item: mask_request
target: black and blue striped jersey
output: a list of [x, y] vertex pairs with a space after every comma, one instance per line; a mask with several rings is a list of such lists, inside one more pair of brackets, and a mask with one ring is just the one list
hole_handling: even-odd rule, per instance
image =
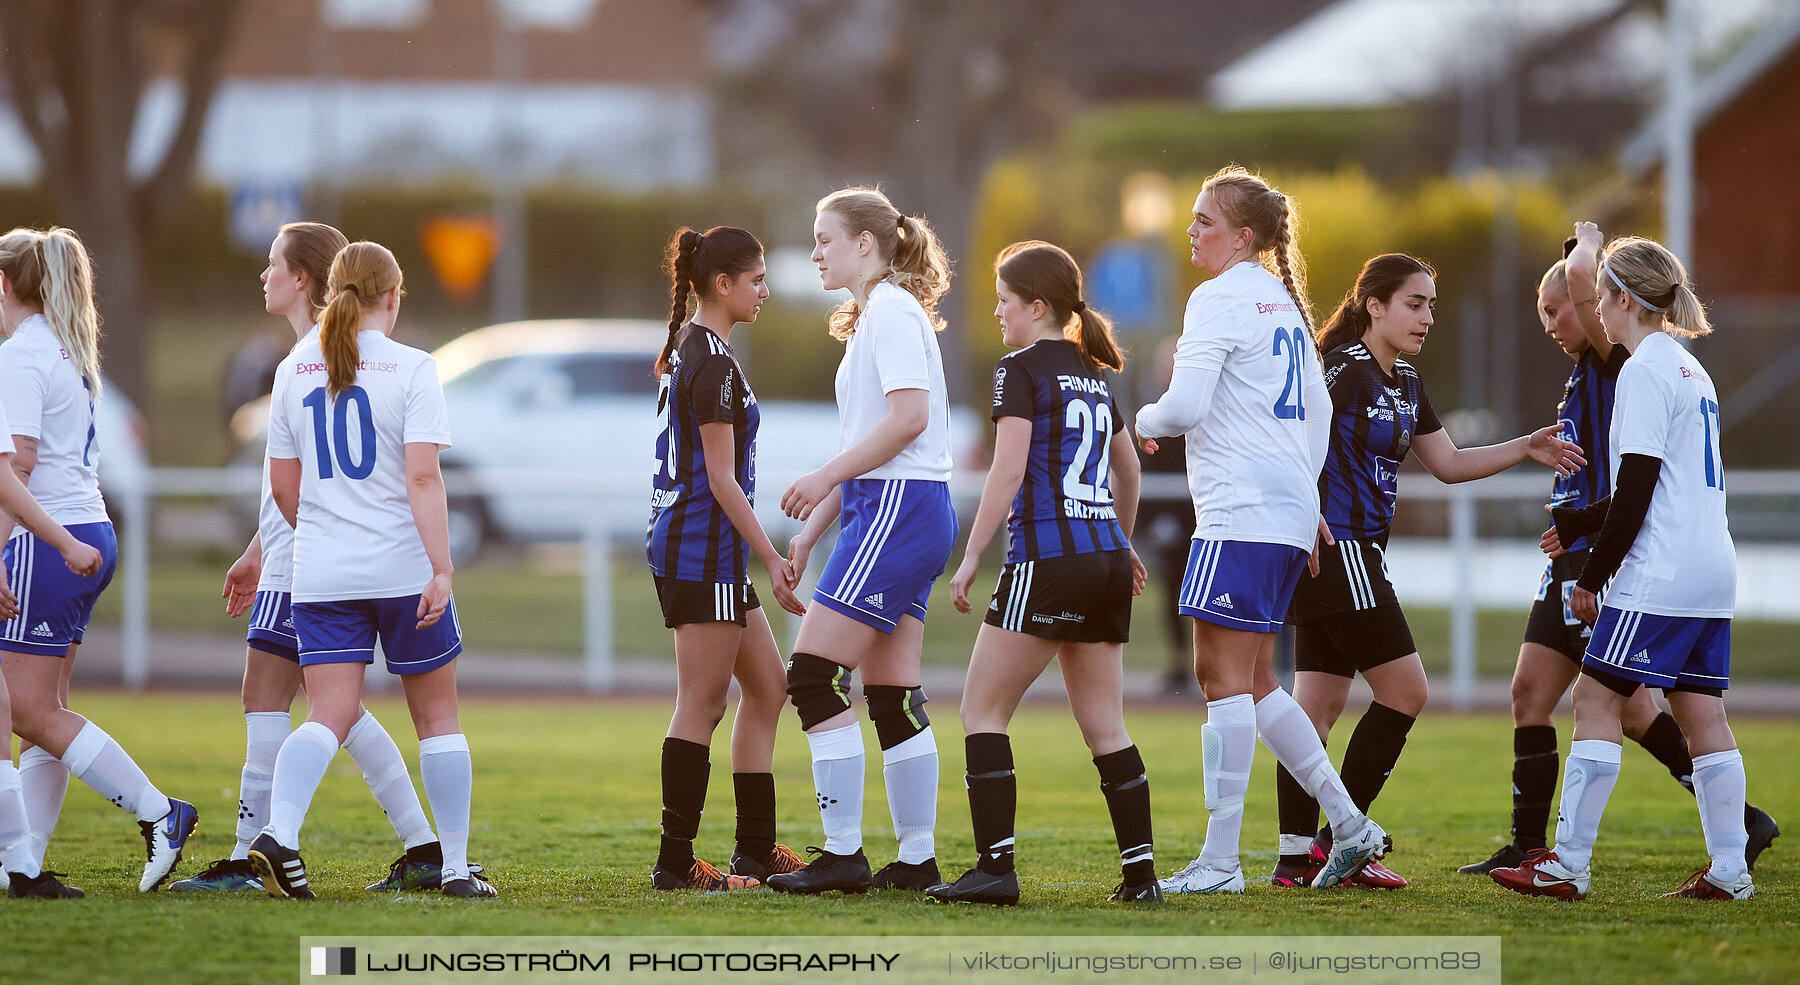
[[712, 495], [700, 434], [702, 424], [728, 422], [734, 426], [735, 475], [746, 496], [754, 503], [755, 443], [760, 416], [756, 400], [728, 344], [710, 330], [690, 323], [680, 328], [667, 372], [662, 376], [657, 410], [664, 423], [656, 444], [656, 468], [647, 538], [647, 557], [655, 575], [682, 580], [740, 584], [747, 583], [746, 543]]
[[[1574, 472], [1555, 479], [1550, 504], [1557, 507], [1581, 508], [1611, 495], [1610, 432], [1617, 378], [1629, 354], [1624, 345], [1614, 345], [1607, 359], [1599, 360], [1591, 348], [1580, 355], [1566, 383], [1557, 409], [1561, 438], [1580, 445], [1589, 464]], [[1580, 537], [1566, 549], [1572, 552], [1590, 547], [1588, 537]]]
[[1419, 373], [1402, 359], [1397, 359], [1391, 377], [1359, 340], [1334, 349], [1323, 358], [1323, 374], [1334, 404], [1329, 452], [1319, 480], [1321, 510], [1334, 538], [1386, 542], [1394, 513], [1399, 468], [1416, 436], [1436, 432], [1442, 427], [1431, 406]]
[[1032, 434], [1025, 476], [1014, 502], [1009, 522], [1008, 563], [1127, 548], [1129, 544], [1120, 527], [1110, 485], [1110, 444], [1125, 424], [1112, 395], [1110, 375], [1094, 366], [1072, 341], [1043, 340], [1004, 356], [996, 366], [992, 418], [1017, 417], [1032, 421]]

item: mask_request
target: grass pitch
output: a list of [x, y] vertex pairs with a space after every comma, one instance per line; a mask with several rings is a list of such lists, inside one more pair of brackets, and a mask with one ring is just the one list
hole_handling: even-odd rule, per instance
[[[481, 902], [365, 893], [400, 849], [347, 755], [335, 759], [302, 836], [317, 903], [253, 895], [137, 894], [143, 849], [132, 820], [75, 783], [50, 850], [50, 864], [90, 893], [85, 901], [0, 901], [0, 980], [42, 982], [286, 980], [300, 935], [357, 934], [738, 934], [1149, 935], [1478, 934], [1503, 936], [1506, 982], [1785, 982], [1800, 966], [1794, 952], [1800, 843], [1790, 834], [1766, 855], [1757, 871], [1758, 899], [1739, 905], [1659, 900], [1705, 860], [1694, 800], [1633, 745], [1601, 833], [1592, 898], [1580, 905], [1521, 898], [1453, 868], [1489, 854], [1504, 838], [1509, 804], [1510, 726], [1498, 717], [1425, 716], [1374, 812], [1398, 843], [1389, 865], [1414, 881], [1398, 892], [1278, 890], [1257, 879], [1272, 867], [1275, 823], [1271, 760], [1261, 751], [1246, 813], [1244, 862], [1253, 884], [1242, 898], [1175, 898], [1159, 908], [1123, 908], [1103, 900], [1117, 880], [1116, 853], [1094, 770], [1065, 708], [1028, 705], [1012, 729], [1019, 773], [1019, 855], [1025, 904], [1013, 909], [941, 907], [900, 892], [803, 900], [762, 890], [724, 894], [660, 894], [648, 888], [659, 812], [658, 755], [669, 703], [485, 701], [470, 695], [463, 712], [477, 768], [471, 856], [485, 864], [503, 898]], [[177, 879], [230, 850], [244, 733], [234, 696], [77, 694], [72, 704], [119, 737], [165, 791], [197, 803], [202, 825]], [[1150, 767], [1160, 873], [1179, 867], [1196, 853], [1204, 831], [1197, 707], [1131, 710], [1127, 722]], [[1736, 728], [1750, 768], [1750, 797], [1800, 832], [1799, 722], [1743, 720]], [[942, 761], [939, 862], [953, 877], [972, 857], [956, 715], [947, 702], [935, 708]], [[782, 840], [797, 847], [819, 840], [805, 743], [789, 719], [778, 743], [776, 767]], [[729, 854], [733, 817], [724, 730], [717, 743], [709, 809], [696, 847], [720, 864]], [[877, 756], [871, 754], [866, 825], [868, 854], [877, 867], [893, 856]], [[379, 701], [373, 707], [416, 767], [416, 747], [403, 706]]]

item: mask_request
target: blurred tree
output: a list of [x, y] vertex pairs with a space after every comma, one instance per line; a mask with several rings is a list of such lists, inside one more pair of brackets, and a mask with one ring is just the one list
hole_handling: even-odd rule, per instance
[[[207, 113], [220, 81], [223, 61], [243, 0], [0, 0], [0, 37], [8, 95], [40, 158], [40, 179], [55, 204], [59, 220], [77, 231], [94, 255], [109, 377], [140, 403], [147, 397], [148, 310], [145, 243], [155, 229], [181, 213], [187, 196]], [[180, 112], [166, 142], [152, 160], [133, 160], [134, 133], [140, 124], [146, 88], [154, 78], [167, 76], [179, 89]]]

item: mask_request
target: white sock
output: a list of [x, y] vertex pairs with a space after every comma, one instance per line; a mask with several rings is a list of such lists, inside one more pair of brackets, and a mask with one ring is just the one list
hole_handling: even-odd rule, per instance
[[410, 848], [437, 840], [412, 782], [405, 762], [394, 740], [372, 714], [365, 710], [362, 716], [350, 730], [343, 746], [361, 771], [366, 783], [406, 848]]
[[934, 835], [939, 774], [939, 757], [932, 728], [928, 725], [923, 731], [892, 747], [883, 751], [884, 779], [890, 811], [898, 844], [898, 861], [917, 865], [935, 857]]
[[21, 782], [17, 771], [10, 759], [0, 759], [0, 863], [6, 870], [32, 879], [40, 874], [39, 865], [32, 853], [30, 839], [30, 826], [21, 789]]
[[1254, 757], [1256, 737], [1256, 710], [1250, 694], [1239, 694], [1207, 703], [1207, 722], [1202, 728], [1203, 784], [1209, 817], [1201, 857], [1213, 868], [1228, 870], [1238, 868], [1244, 798], [1248, 788]]
[[29, 849], [34, 866], [43, 866], [49, 840], [57, 824], [65, 798], [70, 776], [68, 769], [58, 758], [41, 747], [32, 746], [22, 751], [17, 769], [20, 777], [22, 794], [30, 827]]
[[[1564, 866], [1577, 872], [1588, 868], [1604, 809], [1618, 778], [1622, 759], [1622, 745], [1609, 740], [1574, 740], [1565, 766], [1554, 850]], [[1742, 799], [1738, 803], [1741, 824]]]
[[862, 849], [862, 830], [864, 767], [864, 741], [857, 722], [836, 729], [807, 734], [822, 823], [826, 839], [823, 850], [840, 855], [851, 855]]
[[240, 780], [240, 810], [236, 830], [236, 842], [231, 859], [247, 859], [249, 845], [269, 821], [272, 784], [276, 757], [283, 742], [291, 730], [291, 717], [287, 711], [246, 713], [246, 757]]
[[133, 814], [141, 821], [156, 821], [167, 815], [170, 809], [169, 801], [148, 779], [142, 770], [112, 737], [90, 721], [86, 722], [60, 758], [70, 775], [81, 780], [112, 803]]
[[1712, 858], [1711, 873], [1718, 881], [1729, 884], [1742, 877], [1748, 870], [1745, 855], [1747, 836], [1744, 819], [1747, 779], [1740, 750], [1733, 749], [1694, 757], [1692, 774], [1708, 853]]
[[420, 771], [438, 831], [443, 856], [442, 877], [444, 883], [468, 876], [467, 854], [470, 825], [472, 790], [472, 761], [466, 736], [460, 732], [426, 738], [420, 741]]
[[1314, 835], [1280, 834], [1278, 853], [1282, 855], [1299, 855], [1304, 856], [1309, 854], [1314, 843]]
[[303, 723], [284, 740], [277, 755], [272, 782], [272, 801], [269, 825], [264, 830], [286, 849], [298, 850], [299, 834], [317, 789], [338, 749], [337, 738], [330, 728], [319, 722], [308, 721]]
[[1310, 796], [1317, 800], [1330, 822], [1335, 840], [1343, 840], [1353, 836], [1361, 829], [1363, 816], [1350, 797], [1318, 736], [1316, 728], [1301, 706], [1284, 690], [1278, 687], [1255, 704], [1255, 721], [1263, 742]]

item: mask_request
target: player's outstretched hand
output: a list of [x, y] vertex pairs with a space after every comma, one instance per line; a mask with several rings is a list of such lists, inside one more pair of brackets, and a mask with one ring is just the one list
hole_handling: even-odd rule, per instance
[[220, 596], [227, 601], [227, 615], [233, 619], [241, 616], [253, 606], [260, 576], [260, 560], [251, 558], [246, 555], [240, 557], [228, 570]]
[[788, 517], [804, 521], [809, 518], [815, 507], [829, 495], [834, 485], [828, 478], [815, 471], [800, 477], [784, 492], [781, 502], [782, 509]]
[[975, 557], [965, 557], [962, 563], [954, 574], [950, 582], [953, 604], [958, 611], [965, 614], [971, 613], [972, 609], [968, 594], [979, 565], [979, 560]]
[[1564, 440], [1560, 436], [1560, 425], [1550, 425], [1534, 432], [1527, 438], [1527, 454], [1534, 460], [1554, 470], [1561, 476], [1568, 476], [1587, 464], [1583, 451], [1578, 444]]
[[19, 610], [17, 598], [9, 586], [4, 568], [0, 568], [0, 621], [10, 620], [18, 615]]
[[795, 595], [794, 587], [799, 580], [792, 572], [788, 559], [778, 554], [763, 560], [771, 575], [771, 587], [777, 601], [783, 609], [795, 615], [804, 616], [806, 612], [806, 605]]
[[103, 566], [104, 560], [100, 551], [92, 546], [78, 541], [74, 548], [62, 554], [65, 565], [72, 573], [85, 578], [98, 574]]
[[417, 613], [418, 618], [416, 629], [424, 629], [436, 624], [441, 618], [447, 609], [452, 597], [451, 585], [452, 576], [446, 572], [434, 575], [422, 592]]
[[814, 542], [804, 539], [804, 534], [794, 537], [790, 542], [790, 549], [787, 557], [788, 565], [788, 587], [792, 590], [796, 588], [803, 577]]
[[1572, 589], [1569, 599], [1569, 612], [1586, 624], [1593, 625], [1598, 619], [1598, 603], [1595, 594], [1577, 585]]
[[1335, 546], [1335, 540], [1325, 519], [1321, 515], [1318, 527], [1318, 536], [1315, 541], [1315, 546], [1308, 558], [1307, 568], [1310, 577], [1316, 578], [1320, 571], [1320, 555], [1324, 546]]
[[1134, 424], [1133, 429], [1133, 434], [1140, 449], [1147, 454], [1156, 454], [1160, 447], [1155, 438], [1147, 438], [1140, 436]]
[[[1566, 548], [1562, 544], [1557, 530], [1553, 522], [1550, 527], [1541, 534], [1540, 541], [1540, 549], [1551, 558], [1559, 557], [1566, 553]], [[1552, 506], [1544, 505], [1546, 514], [1552, 513]]]
[[1131, 559], [1133, 576], [1133, 596], [1142, 596], [1147, 584], [1147, 569], [1134, 549], [1131, 549], [1130, 555]]

